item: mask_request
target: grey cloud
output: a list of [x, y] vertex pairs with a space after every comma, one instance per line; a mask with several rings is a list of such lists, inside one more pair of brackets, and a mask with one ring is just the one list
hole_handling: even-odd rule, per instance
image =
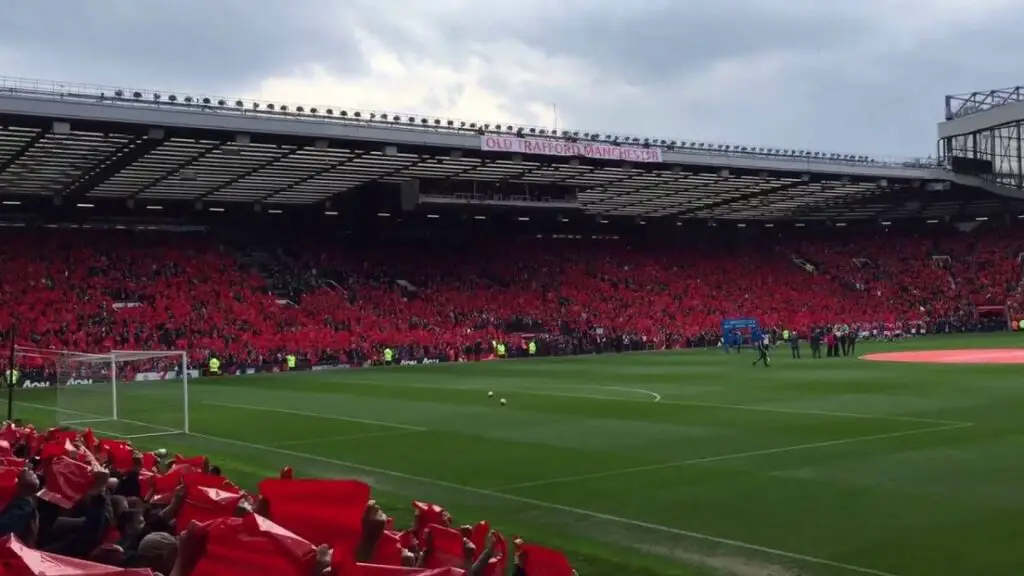
[[0, 45], [16, 55], [15, 69], [2, 72], [38, 78], [168, 89], [219, 91], [238, 91], [268, 77], [311, 63], [323, 63], [344, 73], [358, 73], [364, 64], [355, 57], [358, 53], [345, 35], [338, 35], [337, 4], [328, 0], [315, 0], [286, 5], [238, 0], [176, 0], [172, 2], [140, 2], [136, 0], [99, 0], [84, 2], [58, 0], [59, 13], [53, 13], [36, 2], [4, 2], [4, 32], [0, 39]]
[[[813, 0], [723, 0], [717, 3], [656, 0], [628, 3], [605, 0], [385, 0], [295, 0], [289, 4], [240, 0], [183, 0], [161, 3], [127, 0], [61, 1], [61, 14], [49, 15], [39, 4], [13, 0], [5, 8], [5, 32], [0, 38], [0, 51], [10, 62], [4, 74], [169, 89], [194, 89], [231, 95], [248, 91], [268, 77], [288, 74], [310, 63], [322, 66], [342, 79], [364, 76], [369, 70], [354, 40], [357, 27], [372, 33], [402, 58], [433, 61], [459, 71], [474, 58], [488, 58], [487, 47], [496, 40], [519, 43], [552, 58], [565, 57], [599, 71], [595, 83], [527, 82], [510, 78], [499, 64], [486, 67], [484, 87], [507, 98], [513, 114], [528, 118], [530, 105], [557, 103], [563, 125], [593, 130], [682, 139], [898, 155], [926, 155], [935, 151], [935, 125], [943, 116], [943, 95], [1011, 85], [1024, 77], [1024, 61], [1017, 57], [1017, 32], [1024, 24], [1024, 7], [983, 0], [972, 10], [937, 0], [922, 3], [870, 0], [854, 3]], [[465, 86], [438, 86], [432, 103], [443, 109]], [[712, 71], [729, 66], [738, 80], [724, 88]], [[943, 17], [941, 26], [930, 25], [935, 14]]]

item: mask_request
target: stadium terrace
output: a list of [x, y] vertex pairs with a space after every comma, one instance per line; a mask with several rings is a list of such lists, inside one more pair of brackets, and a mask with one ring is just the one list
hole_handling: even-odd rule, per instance
[[[8, 418], [0, 428], [0, 570], [21, 576], [55, 565], [69, 574], [432, 576], [809, 575], [942, 576], [1016, 573], [1019, 435], [1019, 339], [1024, 323], [1024, 207], [1019, 162], [974, 150], [968, 129], [1005, 140], [1004, 127], [984, 127], [986, 111], [1006, 115], [1015, 102], [949, 108], [935, 159], [876, 160], [868, 156], [613, 135], [111, 87], [71, 86], [4, 78], [0, 83], [0, 359]], [[980, 94], [951, 97], [950, 102], [994, 101]], [[906, 554], [916, 548], [951, 551], [948, 555]]]

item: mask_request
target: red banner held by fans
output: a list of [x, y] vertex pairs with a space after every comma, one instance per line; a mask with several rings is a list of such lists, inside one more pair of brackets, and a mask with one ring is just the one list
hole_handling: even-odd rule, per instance
[[334, 546], [345, 545], [354, 549], [360, 538], [362, 518], [370, 498], [370, 487], [365, 483], [354, 480], [299, 479], [283, 480], [270, 478], [259, 483], [259, 492], [268, 501], [270, 518], [279, 525], [310, 541]]
[[612, 160], [630, 162], [658, 163], [663, 161], [662, 149], [658, 148], [650, 148], [631, 146], [622, 146], [609, 143], [585, 142], [573, 142], [535, 138], [523, 138], [512, 136], [481, 136], [481, 147], [483, 151], [574, 157], [583, 157], [604, 160]]
[[153, 576], [150, 569], [128, 569], [114, 567], [83, 560], [35, 550], [26, 546], [15, 537], [9, 535], [0, 540], [0, 567], [4, 576], [40, 576], [44, 575], [91, 576]]

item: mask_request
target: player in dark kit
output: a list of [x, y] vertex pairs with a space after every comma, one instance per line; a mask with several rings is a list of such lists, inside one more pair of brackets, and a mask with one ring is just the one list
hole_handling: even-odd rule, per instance
[[759, 362], [763, 362], [765, 367], [770, 367], [768, 352], [769, 345], [767, 336], [758, 339], [755, 344], [758, 356], [752, 364], [752, 366], [756, 366]]

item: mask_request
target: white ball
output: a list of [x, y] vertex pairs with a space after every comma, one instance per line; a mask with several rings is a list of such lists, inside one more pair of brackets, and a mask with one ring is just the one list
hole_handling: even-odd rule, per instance
[[493, 391], [489, 391], [488, 393], [488, 397], [490, 398], [494, 396], [494, 392]]
[[503, 406], [507, 404], [507, 403], [506, 399], [502, 398], [500, 400], [500, 404]]

